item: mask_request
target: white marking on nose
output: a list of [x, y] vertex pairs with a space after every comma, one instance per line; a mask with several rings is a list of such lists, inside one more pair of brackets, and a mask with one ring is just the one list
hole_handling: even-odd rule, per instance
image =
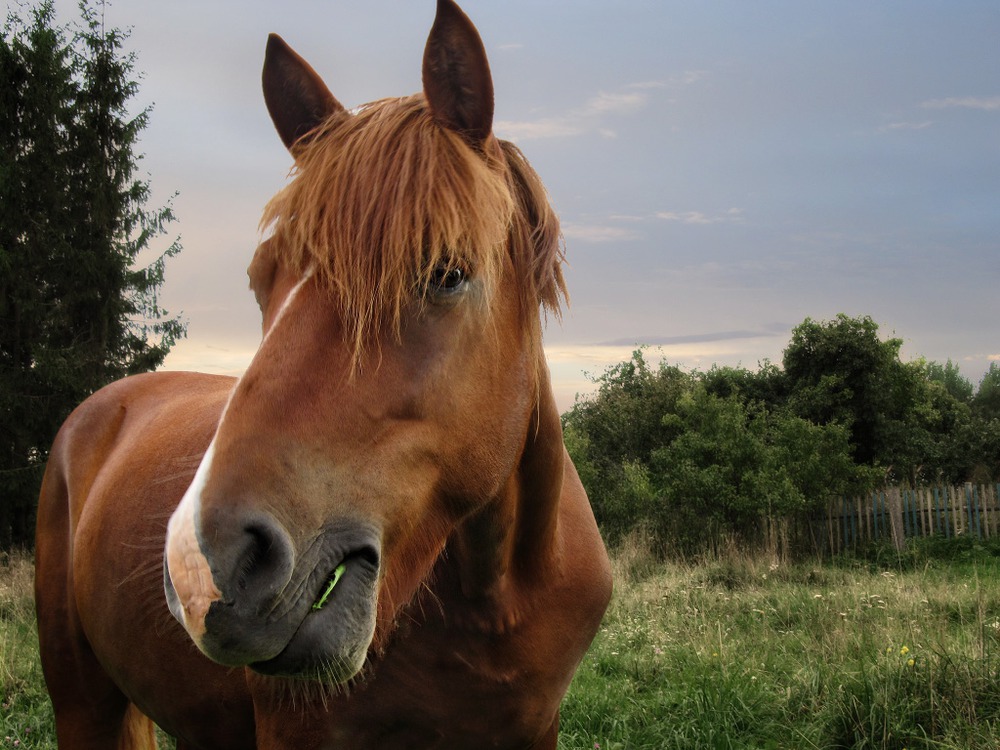
[[221, 599], [221, 593], [215, 585], [208, 562], [201, 550], [197, 538], [195, 520], [200, 513], [201, 495], [209, 475], [214, 454], [214, 438], [206, 452], [192, 482], [169, 521], [166, 544], [166, 553], [168, 572], [180, 606], [180, 612], [174, 612], [194, 640], [200, 639], [205, 633], [205, 617], [212, 602]]
[[[165, 545], [167, 570], [177, 597], [179, 611], [173, 612], [197, 644], [206, 632], [205, 617], [212, 602], [219, 600], [222, 595], [214, 582], [208, 562], [199, 545], [196, 531], [201, 509], [202, 496], [210, 474], [215, 451], [215, 439], [214, 435], [191, 483], [169, 520]], [[314, 273], [310, 268], [290, 291], [261, 342], [262, 346], [286, 313], [297, 294]], [[238, 386], [237, 380], [221, 413], [216, 434], [222, 425]]]

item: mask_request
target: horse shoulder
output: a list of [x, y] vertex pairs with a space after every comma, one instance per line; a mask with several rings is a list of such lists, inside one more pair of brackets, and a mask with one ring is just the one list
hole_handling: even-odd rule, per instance
[[559, 536], [562, 549], [562, 572], [566, 594], [571, 596], [582, 616], [586, 614], [592, 622], [599, 623], [610, 601], [613, 585], [610, 561], [589, 500], [572, 460], [566, 451], [563, 466], [564, 475], [560, 507]]
[[[94, 393], [74, 410], [61, 427], [54, 442], [47, 462], [45, 482], [50, 485], [48, 493], [43, 485], [41, 504], [56, 501], [60, 495], [68, 499], [71, 526], [75, 528], [95, 482], [103, 471], [127, 454], [133, 460], [151, 458], [160, 451], [155, 436], [169, 429], [203, 433], [212, 431], [234, 381], [230, 378], [192, 373], [171, 372], [136, 375], [114, 382]], [[64, 492], [52, 492], [52, 484], [58, 485]]]

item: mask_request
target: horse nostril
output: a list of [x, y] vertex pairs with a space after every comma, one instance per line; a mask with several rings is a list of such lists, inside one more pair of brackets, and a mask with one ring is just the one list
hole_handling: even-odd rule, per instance
[[290, 578], [294, 563], [294, 555], [292, 542], [286, 530], [273, 518], [263, 516], [252, 519], [244, 525], [241, 546], [236, 558], [236, 588], [242, 592], [250, 589], [255, 593], [255, 598], [271, 596], [280, 591]]

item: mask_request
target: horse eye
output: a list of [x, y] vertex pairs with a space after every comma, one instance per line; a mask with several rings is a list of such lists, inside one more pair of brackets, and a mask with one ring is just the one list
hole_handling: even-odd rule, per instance
[[433, 294], [451, 294], [460, 291], [465, 285], [468, 278], [466, 272], [460, 267], [440, 266], [431, 273], [428, 284], [428, 290]]

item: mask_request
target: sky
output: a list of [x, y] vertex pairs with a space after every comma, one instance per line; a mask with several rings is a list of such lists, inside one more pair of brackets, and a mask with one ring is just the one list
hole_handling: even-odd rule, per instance
[[[495, 134], [518, 143], [542, 178], [563, 224], [571, 305], [561, 321], [549, 321], [544, 341], [560, 410], [595, 388], [592, 379], [645, 343], [651, 358], [703, 371], [716, 364], [755, 368], [763, 359], [779, 363], [793, 328], [804, 320], [870, 315], [884, 335], [903, 339], [903, 359], [954, 360], [975, 386], [1000, 350], [1000, 6], [993, 0], [706, 1], [644, 0], [466, 0], [462, 5], [482, 34], [495, 80]], [[151, 206], [172, 201], [183, 252], [169, 263], [160, 303], [187, 321], [188, 335], [167, 358], [166, 368], [238, 374], [252, 358], [260, 337], [260, 318], [244, 274], [258, 240], [262, 206], [286, 181], [291, 162], [268, 118], [259, 87], [266, 34], [277, 31], [321, 74], [336, 97], [348, 107], [419, 90], [422, 50], [435, 13], [433, 0], [170, 0], [117, 0], [106, 8], [106, 24], [132, 30], [128, 44], [143, 75], [135, 107], [154, 106], [139, 147], [153, 190]], [[62, 19], [75, 13], [75, 2], [56, 0]]]

